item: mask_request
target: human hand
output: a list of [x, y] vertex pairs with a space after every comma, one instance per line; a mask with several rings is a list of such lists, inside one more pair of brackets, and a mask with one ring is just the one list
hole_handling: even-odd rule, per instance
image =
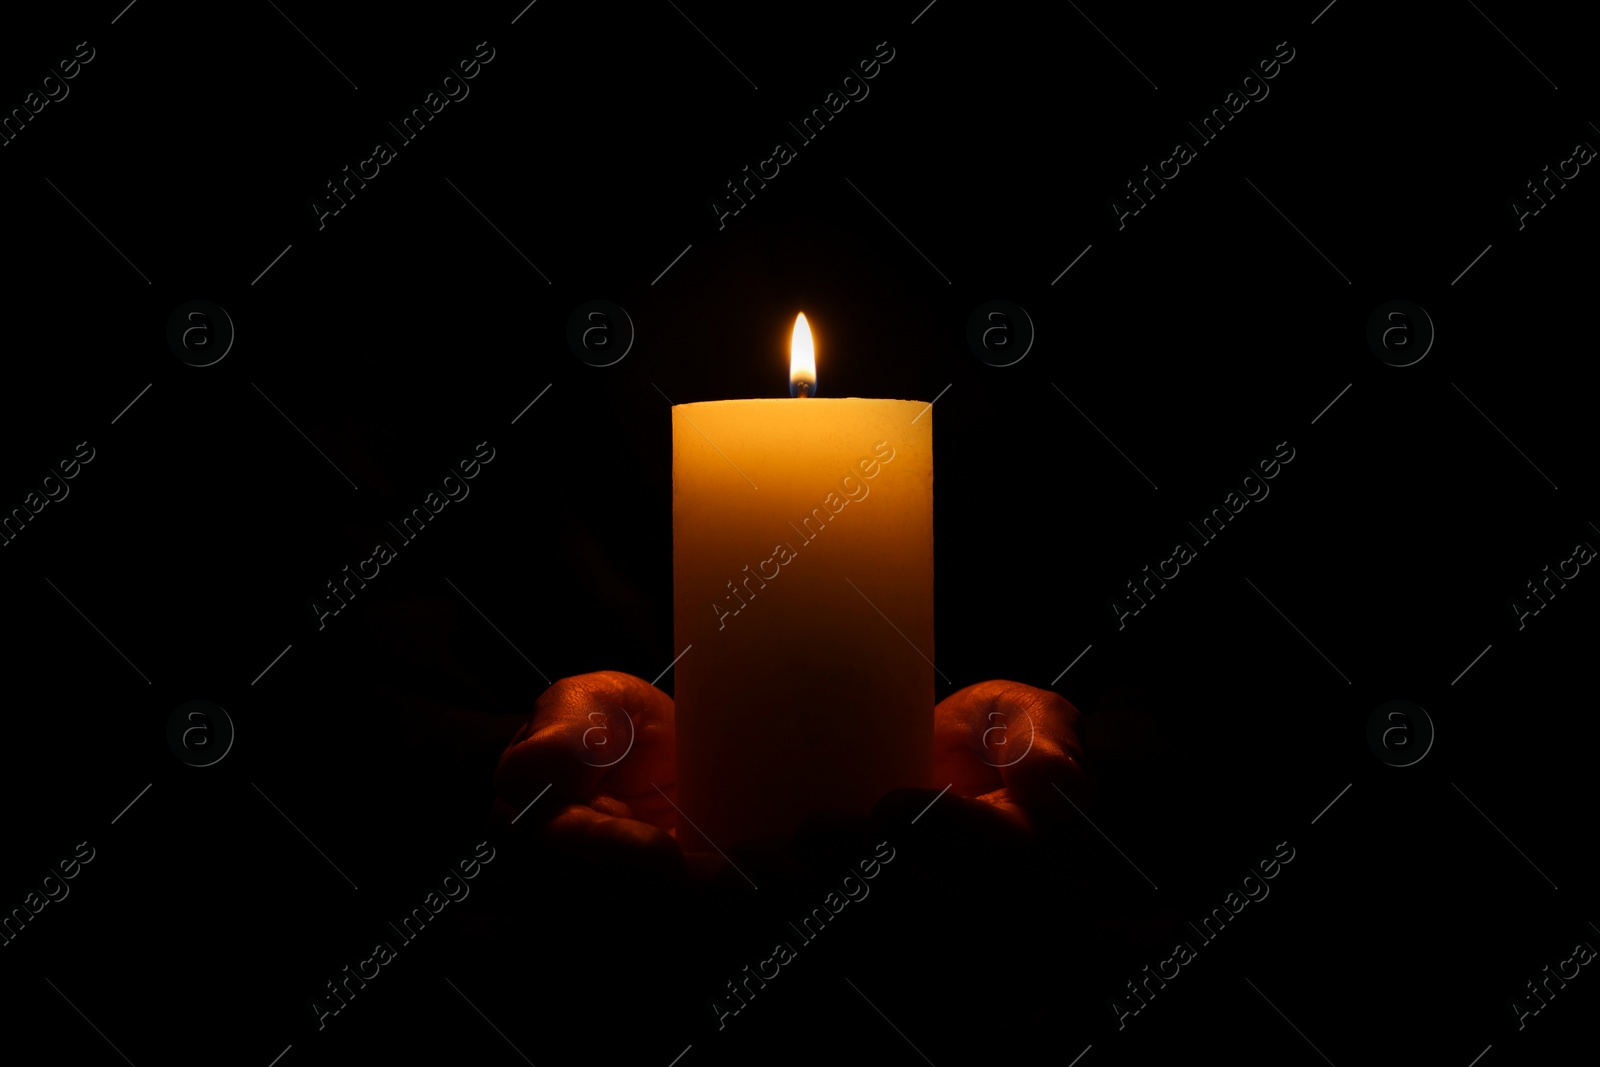
[[[674, 710], [673, 699], [639, 678], [622, 672], [603, 671], [560, 679], [538, 699], [532, 717], [503, 752], [494, 776], [496, 818], [509, 833], [541, 840], [584, 859], [682, 870], [684, 856], [676, 840]], [[942, 700], [934, 710], [934, 779], [951, 783], [951, 793], [984, 822], [1028, 834], [1063, 813], [1063, 796], [1081, 806], [1094, 795], [1077, 729], [1082, 713], [1056, 693], [1012, 681], [996, 680], [971, 685]]]
[[951, 783], [951, 794], [989, 807], [1015, 828], [1032, 832], [1040, 822], [1050, 823], [1066, 807], [1063, 796], [1081, 807], [1093, 797], [1094, 781], [1088, 770], [1078, 729], [1082, 713], [1059, 694], [1012, 681], [992, 680], [965, 687], [941, 701], [935, 708], [934, 741], [935, 780]]
[[538, 698], [530, 721], [515, 735], [501, 756], [494, 775], [494, 815], [508, 834], [543, 842], [585, 861], [681, 870], [684, 857], [673, 835], [675, 783], [674, 706], [671, 697], [636, 676], [614, 670], [560, 678]]

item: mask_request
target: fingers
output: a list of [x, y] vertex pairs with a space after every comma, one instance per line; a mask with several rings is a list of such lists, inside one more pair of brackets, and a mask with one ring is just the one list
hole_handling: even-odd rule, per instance
[[542, 831], [546, 839], [557, 848], [570, 851], [576, 859], [584, 863], [635, 870], [658, 869], [663, 872], [682, 871], [683, 855], [675, 839], [664, 829], [630, 818], [614, 816], [580, 804], [572, 804], [551, 819]]
[[540, 805], [588, 804], [602, 794], [623, 802], [629, 814], [663, 828], [672, 826], [673, 811], [663, 792], [671, 797], [674, 783], [673, 704], [669, 696], [635, 676], [615, 671], [603, 671], [559, 679], [538, 698], [531, 720], [502, 754], [493, 780], [497, 796], [520, 809], [549, 785], [551, 794]]
[[1078, 729], [1081, 714], [1075, 706], [1055, 692], [1009, 683], [1014, 687], [996, 701], [1011, 704], [1034, 724], [1034, 745], [1025, 758], [1001, 767], [1001, 773], [1012, 796], [1026, 808], [1058, 804], [1063, 793], [1076, 805], [1088, 804], [1093, 790]]
[[[685, 856], [668, 830], [616, 813], [627, 809], [614, 799], [601, 797], [594, 806], [575, 803], [553, 808], [554, 813], [537, 820], [532, 812], [521, 818], [517, 808], [503, 800], [494, 801], [490, 816], [502, 840], [540, 851], [585, 877], [612, 884], [623, 881], [636, 886], [652, 879], [681, 879], [685, 872]], [[549, 803], [547, 798], [541, 798], [539, 808]]]
[[[935, 766], [938, 779], [953, 782], [953, 791], [965, 797], [985, 797], [989, 802], [1047, 811], [1063, 804], [1063, 795], [1082, 806], [1094, 792], [1078, 731], [1081, 712], [1058, 694], [1008, 680], [993, 680], [967, 687], [942, 700], [935, 710]], [[985, 796], [1005, 788], [1005, 799]]]

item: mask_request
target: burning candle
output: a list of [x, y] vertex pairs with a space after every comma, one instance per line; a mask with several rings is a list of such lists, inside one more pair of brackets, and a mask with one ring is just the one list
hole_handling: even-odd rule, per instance
[[810, 815], [863, 813], [894, 787], [931, 787], [934, 689], [931, 405], [912, 401], [818, 397], [812, 337], [803, 313], [796, 320], [791, 348], [791, 397], [682, 404], [673, 406], [673, 551], [676, 646], [687, 651], [676, 665], [675, 687], [679, 841], [688, 849], [708, 850], [792, 832]]

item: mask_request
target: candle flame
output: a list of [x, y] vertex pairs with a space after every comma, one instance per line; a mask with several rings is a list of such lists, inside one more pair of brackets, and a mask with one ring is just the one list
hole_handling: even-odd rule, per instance
[[791, 344], [791, 397], [815, 397], [817, 379], [812, 335], [804, 313], [799, 313], [793, 329]]

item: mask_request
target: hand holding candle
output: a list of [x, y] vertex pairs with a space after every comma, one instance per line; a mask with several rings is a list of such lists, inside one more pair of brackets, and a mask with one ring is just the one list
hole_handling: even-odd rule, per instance
[[965, 687], [940, 702], [935, 711], [935, 763], [938, 780], [950, 782], [952, 793], [990, 805], [1020, 827], [1032, 828], [1039, 813], [1066, 810], [1062, 795], [1078, 806], [1088, 804], [1095, 790], [1078, 731], [1081, 712], [1057, 693], [1010, 681], [994, 680]]
[[[813, 817], [864, 816], [889, 792], [951, 784], [957, 797], [979, 797], [984, 812], [1029, 829], [1029, 810], [1057, 803], [1053, 788], [1084, 798], [1088, 787], [1076, 733], [1077, 710], [1057, 695], [1003, 680], [965, 688], [933, 709], [932, 403], [818, 397], [814, 341], [804, 314], [796, 318], [791, 344], [791, 398], [681, 404], [673, 407], [673, 540], [676, 703], [640, 679], [613, 671], [562, 679], [540, 699], [533, 724], [504, 753], [495, 780], [505, 814], [533, 801], [545, 785], [556, 793], [543, 818], [554, 836], [663, 853], [673, 839], [687, 853], [722, 852], [759, 841], [782, 842]], [[598, 731], [610, 750], [585, 742]], [[620, 745], [644, 738], [638, 755]]]
[[589, 860], [618, 856], [632, 865], [681, 866], [681, 852], [670, 832], [673, 826], [673, 699], [640, 678], [620, 672], [604, 671], [559, 679], [541, 695], [530, 718], [502, 754], [494, 776], [495, 814], [504, 829], [534, 833]]
[[[604, 854], [636, 867], [681, 867], [672, 771], [674, 707], [670, 697], [633, 675], [609, 671], [560, 679], [540, 698], [531, 719], [503, 752], [494, 778], [495, 810], [503, 827], [517, 817], [516, 829], [587, 859]], [[1024, 833], [1050, 821], [1048, 813], [1071, 819], [1072, 810], [1057, 788], [1079, 806], [1088, 806], [1094, 792], [1078, 730], [1080, 711], [1056, 693], [999, 679], [966, 687], [939, 703], [933, 712], [934, 779], [952, 786], [938, 805], [967, 805], [977, 813], [993, 815]], [[616, 754], [596, 755], [630, 736], [637, 738], [620, 761], [601, 767]], [[593, 733], [603, 721], [607, 737]]]

